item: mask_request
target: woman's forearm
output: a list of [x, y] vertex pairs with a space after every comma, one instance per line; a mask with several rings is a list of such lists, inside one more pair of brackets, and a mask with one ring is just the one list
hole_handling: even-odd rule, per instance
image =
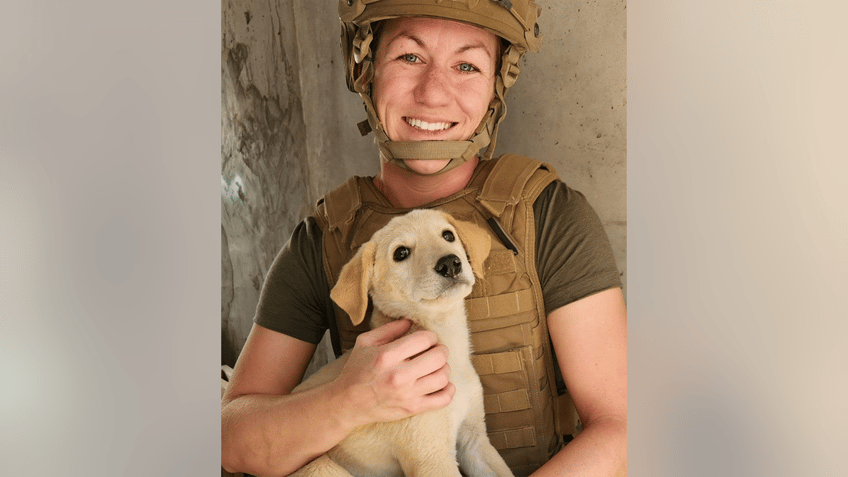
[[602, 418], [585, 427], [583, 431], [542, 467], [534, 473], [532, 477], [591, 476], [625, 476], [627, 465], [627, 437], [626, 420], [618, 418]]
[[229, 472], [243, 472], [263, 476], [283, 476], [291, 473], [337, 444], [353, 429], [352, 423], [357, 420], [347, 415], [342, 396], [335, 389], [332, 382], [309, 390], [287, 395], [266, 395], [256, 394], [240, 396], [222, 405], [222, 465]]

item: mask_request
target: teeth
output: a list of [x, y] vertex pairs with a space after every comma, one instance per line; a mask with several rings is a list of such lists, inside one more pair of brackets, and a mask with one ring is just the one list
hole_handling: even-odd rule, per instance
[[443, 130], [447, 129], [452, 126], [452, 123], [443, 122], [435, 123], [430, 123], [423, 121], [419, 119], [408, 118], [404, 118], [407, 123], [416, 128], [424, 130], [433, 131]]

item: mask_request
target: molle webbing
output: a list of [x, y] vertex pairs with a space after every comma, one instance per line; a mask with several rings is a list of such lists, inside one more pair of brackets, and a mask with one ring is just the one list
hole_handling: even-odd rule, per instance
[[[487, 427], [490, 439], [516, 475], [527, 475], [547, 461], [562, 445], [561, 433], [570, 429], [560, 416], [574, 416], [573, 408], [562, 410], [558, 405], [571, 403], [557, 396], [554, 366], [542, 294], [535, 267], [535, 226], [532, 205], [544, 188], [558, 177], [552, 167], [525, 157], [506, 155], [494, 160], [481, 162], [466, 189], [424, 207], [445, 211], [458, 219], [475, 223], [492, 234], [492, 248], [482, 271], [484, 279], [478, 280], [466, 302], [473, 352], [472, 361], [483, 385]], [[319, 204], [316, 216], [323, 232], [325, 269], [331, 288], [335, 283], [341, 268], [370, 237], [393, 217], [410, 211], [389, 207], [368, 178], [355, 177], [328, 194]], [[342, 309], [335, 307], [336, 315], [334, 343], [337, 354], [352, 347], [358, 334], [369, 329], [366, 323], [354, 327]], [[488, 224], [495, 220], [518, 253], [504, 244]]]

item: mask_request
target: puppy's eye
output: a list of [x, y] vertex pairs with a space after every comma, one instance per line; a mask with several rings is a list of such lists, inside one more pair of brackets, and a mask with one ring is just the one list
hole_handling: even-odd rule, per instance
[[455, 237], [453, 233], [449, 230], [445, 230], [442, 235], [444, 239], [448, 242], [453, 242], [455, 241]]
[[409, 257], [410, 251], [407, 247], [401, 246], [394, 251], [393, 257], [396, 262], [402, 261]]

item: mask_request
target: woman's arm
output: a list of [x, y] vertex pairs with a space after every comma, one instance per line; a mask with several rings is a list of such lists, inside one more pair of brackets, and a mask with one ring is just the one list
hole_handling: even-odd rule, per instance
[[626, 341], [626, 309], [620, 288], [614, 288], [587, 297], [557, 309], [548, 315], [548, 327], [565, 382], [583, 424], [583, 431], [533, 475], [537, 477], [570, 475], [591, 476], [626, 475], [627, 385]]
[[[254, 324], [236, 365], [232, 377], [222, 400], [222, 419], [221, 440], [222, 466], [229, 472], [246, 472], [256, 475], [286, 475], [297, 468], [297, 462], [307, 462], [321, 453], [322, 449], [332, 447], [334, 438], [340, 440], [343, 436], [334, 435], [344, 431], [337, 428], [319, 429], [313, 416], [323, 414], [320, 407], [331, 402], [332, 398], [317, 399], [316, 392], [288, 395], [300, 381], [316, 346]], [[298, 431], [304, 438], [302, 444], [309, 444], [306, 448], [299, 444]]]
[[411, 324], [406, 320], [398, 320], [360, 335], [340, 376], [329, 383], [295, 394], [289, 394], [300, 381], [315, 349], [314, 345], [262, 327], [254, 325], [234, 370], [232, 379], [222, 400], [222, 465], [227, 471], [266, 476], [287, 475], [333, 447], [357, 426], [372, 422], [392, 420], [447, 405], [454, 394], [453, 385], [448, 382], [447, 349], [437, 343], [435, 333], [420, 331], [401, 338]]

